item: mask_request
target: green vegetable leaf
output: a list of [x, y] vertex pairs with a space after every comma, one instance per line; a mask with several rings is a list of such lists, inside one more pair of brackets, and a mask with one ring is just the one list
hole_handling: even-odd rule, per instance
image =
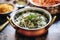
[[27, 20], [32, 20], [33, 18], [37, 18], [37, 15], [33, 14], [30, 14], [27, 18]]

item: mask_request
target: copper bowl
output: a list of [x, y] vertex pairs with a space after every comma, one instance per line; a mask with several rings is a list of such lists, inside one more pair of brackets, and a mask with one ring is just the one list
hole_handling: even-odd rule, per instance
[[[46, 33], [49, 27], [52, 24], [55, 19], [54, 20], [52, 20], [52, 17], [51, 14], [47, 11], [41, 8], [36, 8], [36, 7], [28, 7], [28, 8], [24, 8], [12, 13], [14, 15], [11, 16], [11, 20], [10, 22], [12, 26], [15, 28], [17, 32], [19, 32], [21, 34], [25, 35], [25, 36], [39, 36], [39, 35], [42, 35]], [[23, 12], [27, 10], [38, 10], [38, 11], [43, 11], [43, 12], [46, 12], [44, 13], [48, 17], [49, 20], [49, 22], [44, 26], [40, 28], [35, 28], [35, 29], [27, 29], [27, 28], [21, 27], [15, 23], [14, 19], [16, 14], [19, 14], [19, 12]], [[51, 20], [52, 20], [52, 21]], [[12, 21], [12, 22], [11, 22]]]

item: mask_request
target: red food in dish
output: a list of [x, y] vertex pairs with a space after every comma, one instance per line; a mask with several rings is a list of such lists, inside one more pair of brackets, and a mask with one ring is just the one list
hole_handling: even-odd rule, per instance
[[60, 1], [58, 0], [32, 0], [32, 2], [39, 6], [43, 6], [46, 7], [56, 4], [60, 3]]

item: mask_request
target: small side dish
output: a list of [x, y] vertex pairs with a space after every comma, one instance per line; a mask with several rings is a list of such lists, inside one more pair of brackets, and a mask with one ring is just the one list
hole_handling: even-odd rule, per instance
[[17, 8], [18, 7], [24, 7], [28, 4], [27, 0], [15, 0]]
[[17, 4], [24, 5], [26, 5], [26, 2], [23, 0], [16, 0]]
[[0, 3], [0, 14], [5, 14], [12, 11], [14, 9], [13, 5], [5, 3]]

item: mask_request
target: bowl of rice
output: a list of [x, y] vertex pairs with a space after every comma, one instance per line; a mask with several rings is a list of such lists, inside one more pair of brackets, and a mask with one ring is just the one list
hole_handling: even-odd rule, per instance
[[12, 27], [14, 27], [19, 34], [23, 34], [22, 35], [31, 37], [32, 36], [37, 36], [45, 34], [47, 31], [46, 26], [47, 28], [50, 23], [52, 19], [52, 18], [51, 14], [47, 11], [41, 8], [31, 7], [27, 7], [29, 8], [23, 8], [19, 10], [15, 11], [17, 12], [12, 12], [13, 16], [12, 14], [11, 19], [10, 25], [11, 23]]

